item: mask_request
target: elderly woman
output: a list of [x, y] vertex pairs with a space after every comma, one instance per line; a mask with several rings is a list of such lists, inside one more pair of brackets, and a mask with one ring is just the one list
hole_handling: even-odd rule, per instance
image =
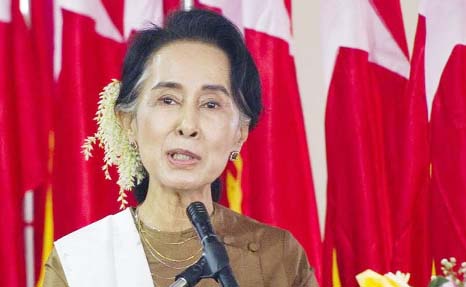
[[[236, 27], [226, 19], [212, 12], [194, 10], [172, 14], [163, 29], [155, 27], [136, 33], [125, 58], [121, 83], [115, 82], [106, 88], [98, 113], [99, 125], [97, 136], [105, 146], [107, 160], [117, 164], [120, 172], [119, 184], [125, 189], [138, 183], [135, 189], [139, 205], [103, 219], [58, 240], [46, 266], [45, 286], [169, 286], [174, 280], [175, 276], [196, 262], [202, 255], [202, 246], [186, 214], [186, 207], [195, 200], [205, 204], [215, 231], [226, 248], [234, 275], [240, 286], [317, 286], [312, 269], [302, 248], [289, 232], [257, 222], [213, 202], [214, 184], [229, 160], [235, 160], [250, 131], [257, 123], [261, 109], [261, 92], [257, 69]], [[213, 279], [204, 279], [196, 286], [218, 286]], [[116, 122], [121, 132], [111, 132], [112, 121]], [[125, 203], [125, 195], [121, 192], [120, 200]]]

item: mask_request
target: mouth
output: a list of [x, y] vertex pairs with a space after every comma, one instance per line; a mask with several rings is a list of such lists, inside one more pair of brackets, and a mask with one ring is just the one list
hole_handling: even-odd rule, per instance
[[189, 151], [190, 150], [179, 149], [175, 149], [167, 152], [167, 156], [169, 161], [173, 166], [178, 167], [186, 167], [194, 165], [200, 161], [201, 157], [193, 152]]

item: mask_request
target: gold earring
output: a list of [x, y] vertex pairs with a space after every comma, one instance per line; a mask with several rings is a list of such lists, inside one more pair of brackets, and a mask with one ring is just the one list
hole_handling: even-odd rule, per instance
[[134, 139], [134, 135], [132, 131], [130, 131], [132, 130], [128, 131], [127, 136], [130, 146], [135, 150], [138, 150], [138, 146], [136, 140]]
[[138, 145], [136, 141], [132, 140], [131, 139], [130, 144], [135, 150], [138, 150]]
[[230, 154], [229, 159], [230, 161], [234, 161], [238, 159], [239, 153], [239, 151], [232, 151]]

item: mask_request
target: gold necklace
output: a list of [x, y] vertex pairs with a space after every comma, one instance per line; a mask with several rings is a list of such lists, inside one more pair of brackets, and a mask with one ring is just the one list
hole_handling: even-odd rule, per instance
[[149, 249], [149, 253], [151, 254], [153, 258], [166, 267], [172, 269], [179, 270], [183, 270], [193, 265], [194, 263], [195, 262], [186, 265], [184, 266], [174, 266], [170, 265], [159, 258], [158, 259], [157, 255], [152, 252], [153, 251]]
[[[162, 244], [169, 245], [181, 245], [187, 243], [187, 242], [197, 238], [199, 237], [195, 235], [193, 236], [188, 238], [184, 240], [177, 242], [161, 242]], [[153, 239], [154, 239], [153, 235], [145, 230], [144, 227], [141, 227], [141, 232], [145, 234], [149, 237]]]
[[[146, 227], [154, 231], [161, 232], [161, 230], [155, 227], [144, 224], [140, 218], [139, 213], [139, 207], [136, 207], [136, 211], [135, 211], [134, 215], [136, 219], [136, 223], [140, 232], [143, 232], [148, 235], [153, 239], [154, 238], [150, 233], [145, 230], [146, 228], [144, 227]], [[189, 241], [197, 238], [197, 235], [194, 235], [194, 236], [178, 242], [162, 242], [162, 244], [171, 245], [181, 245]]]
[[[138, 210], [137, 208], [135, 213], [136, 221], [136, 225], [141, 237], [148, 248], [148, 250], [152, 257], [165, 266], [169, 268], [178, 270], [185, 269], [194, 263], [188, 264], [190, 265], [180, 267], [172, 266], [162, 260], [163, 258], [164, 260], [179, 263], [188, 261], [193, 259], [200, 255], [200, 253], [202, 250], [202, 245], [200, 248], [195, 254], [183, 259], [177, 259], [168, 257], [164, 255], [160, 252], [154, 247], [152, 245], [146, 237], [145, 235], [148, 234], [143, 228], [142, 223], [138, 214]], [[194, 238], [189, 238], [181, 242], [170, 243], [172, 244], [177, 244], [177, 245], [188, 242]]]
[[153, 251], [154, 252], [160, 257], [168, 261], [181, 263], [179, 262], [185, 262], [190, 260], [194, 258], [199, 255], [199, 254], [202, 250], [202, 245], [201, 248], [198, 250], [197, 250], [195, 254], [188, 257], [184, 259], [177, 259], [168, 257], [159, 252], [156, 248], [152, 246], [152, 245], [147, 239], [145, 236], [141, 236], [148, 247], [149, 251]]

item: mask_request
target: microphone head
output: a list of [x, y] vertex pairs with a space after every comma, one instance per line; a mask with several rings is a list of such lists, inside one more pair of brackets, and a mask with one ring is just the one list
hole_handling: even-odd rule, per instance
[[188, 217], [193, 224], [196, 222], [209, 222], [209, 215], [204, 204], [202, 202], [196, 201], [197, 202], [193, 202], [187, 207], [186, 212]]

